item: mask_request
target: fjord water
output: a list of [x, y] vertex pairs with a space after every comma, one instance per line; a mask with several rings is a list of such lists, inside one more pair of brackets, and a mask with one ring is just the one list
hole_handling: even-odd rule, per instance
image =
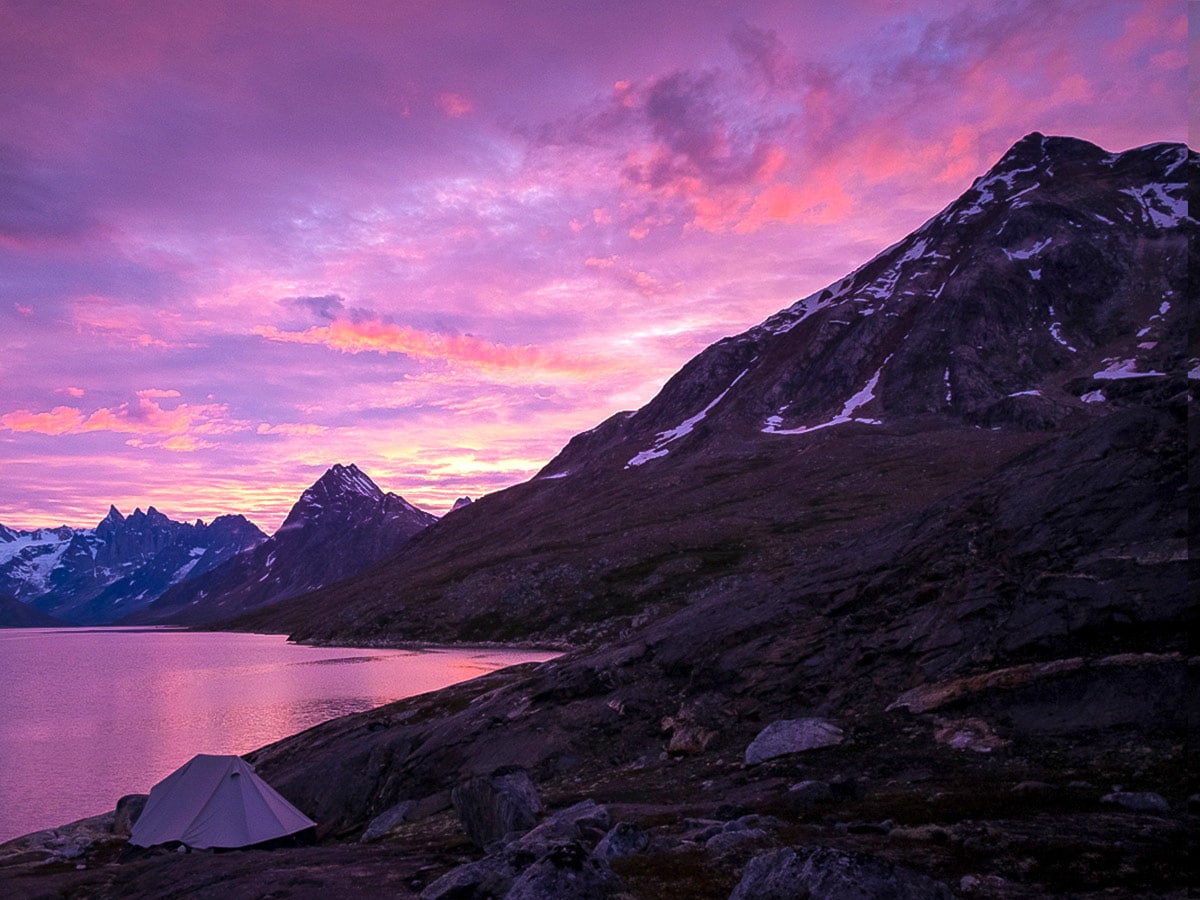
[[394, 650], [311, 647], [289, 644], [282, 635], [186, 632], [160, 629], [0, 629], [0, 841], [112, 809], [122, 794], [148, 792], [152, 785], [197, 753], [243, 753], [326, 720], [460, 682], [509, 665], [552, 658], [555, 653], [523, 650], [470, 649]]

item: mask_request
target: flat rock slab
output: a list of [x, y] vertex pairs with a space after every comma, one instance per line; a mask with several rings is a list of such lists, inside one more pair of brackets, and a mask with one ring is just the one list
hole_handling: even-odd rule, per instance
[[730, 900], [877, 900], [882, 897], [894, 900], [952, 900], [953, 895], [945, 885], [921, 874], [870, 855], [854, 852], [845, 852], [825, 847], [782, 848], [756, 857], [749, 862], [740, 881], [730, 896]]
[[800, 718], [773, 722], [761, 731], [745, 752], [745, 763], [749, 765], [757, 764], [776, 757], [826, 746], [840, 744], [843, 740], [843, 731], [830, 721], [820, 718]]

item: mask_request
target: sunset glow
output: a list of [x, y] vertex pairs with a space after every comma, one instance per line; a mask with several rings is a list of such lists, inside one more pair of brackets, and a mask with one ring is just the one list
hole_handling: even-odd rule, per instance
[[333, 463], [356, 463], [381, 486], [432, 512], [530, 478], [575, 434], [649, 399], [683, 363], [713, 341], [746, 328], [843, 275], [938, 212], [1025, 133], [1069, 134], [1117, 151], [1149, 142], [1188, 140], [1188, 7], [1180, 0], [848, 2], [632, 3], [353, 3], [0, 3], [0, 522], [14, 528], [95, 524], [109, 508], [154, 507], [178, 520], [242, 512], [270, 533], [302, 490]]

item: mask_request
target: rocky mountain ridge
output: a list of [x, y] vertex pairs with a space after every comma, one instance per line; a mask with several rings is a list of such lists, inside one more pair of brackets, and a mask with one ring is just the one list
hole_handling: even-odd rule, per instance
[[171, 586], [211, 568], [266, 539], [266, 535], [242, 516], [221, 516], [210, 522], [185, 523], [173, 521], [151, 506], [144, 512], [139, 508], [127, 517], [113, 506], [94, 529], [55, 528], [20, 531], [4, 528], [0, 533], [0, 589], [44, 613], [75, 624], [98, 624], [110, 622], [146, 606]]
[[414, 535], [438, 520], [435, 516], [418, 509], [394, 493], [384, 493], [358, 466], [335, 464], [301, 495], [278, 530], [266, 541], [191, 580], [178, 584], [140, 611], [124, 620], [127, 624], [203, 624], [261, 608], [355, 575], [393, 554]]
[[754, 432], [784, 438], [851, 423], [870, 426], [923, 416], [980, 426], [1010, 425], [1039, 430], [1102, 408], [1120, 389], [1116, 381], [1160, 378], [1186, 367], [1185, 345], [1188, 235], [1195, 233], [1187, 202], [1189, 149], [1179, 144], [1156, 144], [1113, 155], [1081, 140], [1032, 134], [1022, 139], [964, 194], [921, 227], [850, 274], [739, 335], [717, 342], [686, 365], [644, 409], [618, 415], [574, 440], [539, 475], [564, 478], [581, 466], [597, 466], [611, 451], [627, 469], [685, 451], [693, 431], [711, 443]]

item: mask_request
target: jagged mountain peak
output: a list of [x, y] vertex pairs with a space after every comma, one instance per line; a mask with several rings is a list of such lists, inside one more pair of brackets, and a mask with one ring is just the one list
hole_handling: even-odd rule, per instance
[[380, 511], [389, 516], [399, 515], [412, 516], [422, 520], [423, 524], [430, 524], [435, 518], [414, 507], [398, 495], [384, 492], [355, 464], [334, 464], [309, 488], [305, 490], [280, 528], [280, 532], [311, 526], [316, 523], [352, 523]]
[[382, 496], [383, 493], [373, 481], [353, 463], [348, 465], [336, 464], [329, 468], [312, 487], [309, 491], [322, 490], [329, 492], [342, 492], [359, 494], [364, 496], [375, 497]]

